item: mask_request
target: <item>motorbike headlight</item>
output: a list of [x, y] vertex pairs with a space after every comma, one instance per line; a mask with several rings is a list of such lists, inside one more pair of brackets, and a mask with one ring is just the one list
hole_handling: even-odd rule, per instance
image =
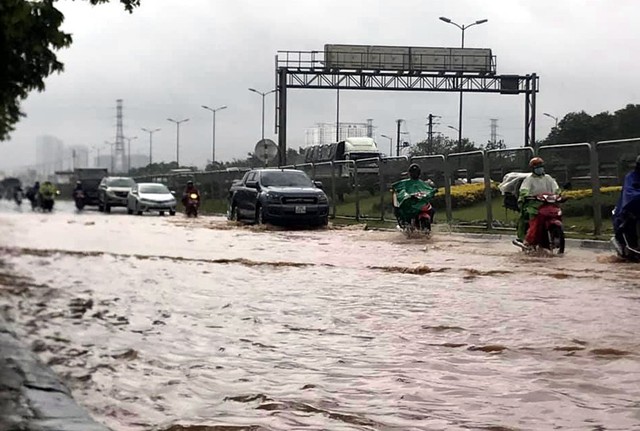
[[195, 200], [198, 198], [198, 195], [194, 193], [192, 193], [188, 196], [192, 199]]

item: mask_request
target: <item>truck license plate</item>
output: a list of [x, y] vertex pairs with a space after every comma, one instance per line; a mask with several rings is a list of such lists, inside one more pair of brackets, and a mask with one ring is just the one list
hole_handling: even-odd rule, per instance
[[298, 214], [306, 214], [306, 206], [295, 206], [295, 213]]

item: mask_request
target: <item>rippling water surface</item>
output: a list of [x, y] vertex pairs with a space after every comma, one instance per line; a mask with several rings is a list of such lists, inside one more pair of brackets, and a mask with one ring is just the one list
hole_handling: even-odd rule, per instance
[[404, 240], [398, 233], [343, 229], [304, 231], [263, 230], [232, 225], [220, 218], [162, 218], [61, 211], [51, 215], [0, 213], [0, 244], [6, 265], [0, 273], [12, 271], [27, 278], [0, 277], [0, 300], [25, 340], [65, 378], [79, 402], [87, 407], [96, 419], [117, 430], [273, 430], [296, 429], [365, 430], [441, 430], [640, 429], [640, 269], [605, 255], [572, 248], [564, 258], [525, 257], [507, 244], [439, 234], [428, 240]]

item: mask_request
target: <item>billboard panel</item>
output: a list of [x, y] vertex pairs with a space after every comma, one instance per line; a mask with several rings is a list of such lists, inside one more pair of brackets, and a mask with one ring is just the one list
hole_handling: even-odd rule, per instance
[[384, 46], [369, 46], [367, 65], [369, 65], [368, 69], [379, 70], [408, 70], [410, 58], [410, 47]]
[[483, 48], [460, 48], [426, 47], [380, 46], [356, 45], [334, 45], [326, 44], [325, 49], [325, 64], [327, 68], [334, 69], [366, 70], [379, 71], [448, 72], [485, 73], [495, 73], [494, 63], [491, 50]]
[[365, 69], [367, 60], [369, 46], [365, 45], [325, 45], [325, 59], [326, 67], [334, 69]]

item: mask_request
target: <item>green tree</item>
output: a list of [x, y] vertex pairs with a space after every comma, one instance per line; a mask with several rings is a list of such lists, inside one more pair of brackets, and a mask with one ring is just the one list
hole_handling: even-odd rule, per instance
[[629, 104], [624, 108], [616, 111], [612, 114], [605, 111], [592, 116], [583, 111], [567, 113], [558, 123], [557, 127], [552, 128], [549, 134], [540, 144], [545, 145], [586, 142], [619, 139], [635, 138], [640, 137], [640, 105]]
[[485, 146], [481, 148], [487, 151], [501, 149], [506, 149], [506, 145], [503, 140], [499, 140], [495, 142], [489, 140]]
[[[60, 27], [64, 20], [64, 16], [55, 6], [56, 0], [33, 1], [29, 0], [0, 0], [0, 141], [8, 139], [10, 132], [14, 130], [14, 126], [24, 114], [20, 108], [20, 103], [33, 90], [43, 91], [45, 87], [44, 79], [55, 72], [59, 73], [64, 70], [64, 64], [57, 60], [56, 51], [71, 45], [72, 35], [61, 31]], [[119, 0], [127, 11], [132, 12], [134, 8], [140, 5], [140, 0]], [[87, 0], [94, 5], [110, 2], [108, 0]]]
[[419, 142], [412, 148], [411, 153], [412, 156], [425, 155], [447, 155], [451, 153], [472, 151], [480, 149], [475, 144], [475, 143], [466, 138], [463, 138], [461, 147], [458, 146], [458, 141], [454, 140], [442, 135], [433, 136], [431, 142], [427, 139]]

